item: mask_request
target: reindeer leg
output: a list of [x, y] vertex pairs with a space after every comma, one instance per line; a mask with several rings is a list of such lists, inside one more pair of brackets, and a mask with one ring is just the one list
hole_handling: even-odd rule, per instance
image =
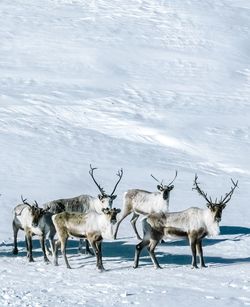
[[58, 251], [59, 247], [61, 244], [62, 243], [58, 240], [57, 240], [54, 245], [53, 254], [53, 262], [55, 266], [58, 266]]
[[90, 255], [94, 256], [94, 252], [91, 250], [90, 249], [89, 241], [86, 239], [85, 242], [85, 254], [88, 254], [86, 255], [90, 254]]
[[[47, 256], [51, 256], [53, 252], [53, 251], [50, 239], [50, 231], [49, 233], [49, 237], [48, 235], [49, 240], [49, 244], [45, 238], [45, 244], [46, 254]], [[51, 251], [50, 249], [51, 247]]]
[[49, 237], [50, 250], [46, 244], [46, 249], [47, 255], [48, 255], [52, 256], [53, 254], [53, 252], [55, 248], [55, 244], [54, 239], [50, 238]]
[[120, 224], [123, 220], [124, 219], [132, 212], [130, 211], [126, 210], [122, 212], [121, 217], [117, 223], [116, 228], [114, 234], [114, 239], [117, 239], [118, 227], [119, 229]]
[[45, 238], [45, 242], [46, 254], [48, 256], [49, 254], [49, 256], [53, 255], [55, 247], [54, 238], [54, 237], [56, 233], [55, 229], [50, 229], [49, 234], [48, 232], [48, 236], [49, 244]]
[[[85, 239], [85, 253], [86, 255], [90, 255], [94, 256], [94, 252], [91, 250], [90, 249], [89, 243], [87, 239]], [[83, 253], [83, 251], [84, 239], [80, 239], [79, 241], [79, 245], [78, 247], [79, 253]]]
[[71, 269], [71, 265], [70, 267], [66, 254], [66, 247], [68, 238], [65, 238], [65, 239], [61, 241], [61, 252], [64, 258], [66, 265], [67, 268], [70, 269]]
[[91, 237], [87, 238], [87, 239], [95, 253], [96, 257], [96, 266], [97, 268], [100, 272], [105, 269], [104, 268], [102, 264], [102, 257], [101, 244], [101, 240], [96, 240], [96, 238]]
[[139, 234], [136, 227], [136, 222], [139, 217], [139, 215], [135, 213], [133, 213], [132, 220], [131, 218], [130, 222], [133, 228], [138, 240], [142, 240], [142, 239]]
[[97, 267], [99, 271], [101, 271], [105, 270], [103, 266], [102, 259], [102, 240], [95, 242], [96, 247], [97, 263]]
[[138, 268], [139, 262], [139, 260], [140, 254], [143, 248], [149, 244], [149, 240], [143, 240], [138, 244], [136, 245], [135, 252], [134, 264], [133, 268], [136, 269], [134, 268]]
[[17, 241], [17, 236], [19, 228], [15, 225], [14, 221], [13, 220], [12, 227], [13, 227], [14, 243], [13, 253], [14, 255], [18, 254]]
[[27, 234], [26, 232], [26, 236], [27, 252], [27, 256], [29, 260], [29, 262], [34, 262], [33, 256], [32, 253], [32, 235], [28, 232]]
[[[56, 232], [57, 231], [53, 230], [54, 231], [50, 230], [48, 238], [49, 240], [50, 246], [52, 253], [49, 253], [50, 255], [54, 253], [55, 248], [55, 244], [54, 237], [56, 233]], [[47, 251], [48, 251], [48, 247], [46, 246], [47, 247]]]
[[196, 248], [197, 240], [195, 234], [191, 234], [190, 236], [189, 234], [189, 241], [192, 253], [192, 268], [198, 268], [197, 264], [196, 253]]
[[40, 244], [43, 252], [44, 258], [44, 260], [47, 264], [49, 261], [48, 257], [47, 259], [45, 244], [45, 237], [43, 234], [40, 238]]
[[82, 255], [83, 251], [83, 241], [84, 243], [83, 239], [80, 239], [79, 242], [78, 249], [79, 253], [81, 253]]
[[[28, 242], [26, 234], [25, 236], [25, 243], [27, 254], [28, 252]], [[28, 253], [27, 256], [28, 258]]]
[[157, 245], [159, 241], [155, 240], [150, 240], [150, 243], [147, 248], [150, 255], [150, 256], [155, 268], [158, 269], [158, 268], [162, 268], [159, 264], [154, 252], [155, 248]]
[[200, 263], [201, 267], [207, 267], [205, 264], [203, 256], [202, 241], [203, 240], [199, 240], [196, 245], [196, 249], [200, 259]]
[[[51, 243], [46, 242], [46, 241], [45, 239], [45, 243], [46, 255], [49, 256], [47, 255], [51, 256], [52, 255], [52, 251], [49, 249], [52, 248]], [[50, 244], [50, 248], [49, 246]]]

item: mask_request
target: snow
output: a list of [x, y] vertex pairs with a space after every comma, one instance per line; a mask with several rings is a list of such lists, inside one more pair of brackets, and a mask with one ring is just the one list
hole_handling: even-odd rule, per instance
[[[77, 305], [94, 306], [154, 305], [171, 306], [250, 306], [250, 267], [249, 188], [250, 126], [249, 122], [250, 72], [249, 34], [250, 30], [249, 0], [173, 0], [129, 0], [42, 0], [1, 0], [0, 5], [0, 195], [1, 209], [0, 223], [0, 306], [68, 306]], [[130, 188], [140, 188], [153, 191], [157, 188], [150, 174], [169, 183], [178, 169], [178, 175], [170, 199], [170, 211], [177, 211], [193, 206], [205, 207], [205, 202], [192, 188], [195, 172], [199, 177], [200, 186], [213, 198], [219, 197], [229, 191], [231, 184], [230, 178], [239, 179], [239, 186], [223, 214], [220, 236], [204, 240], [204, 254], [208, 269], [191, 270], [191, 250], [185, 241], [166, 242], [158, 246], [156, 252], [163, 270], [154, 270], [148, 254], [144, 252], [139, 269], [132, 269], [136, 241], [128, 218], [121, 224], [117, 241], [104, 241], [103, 260], [106, 272], [98, 273], [95, 267], [95, 258], [78, 254], [76, 240], [70, 240], [68, 252], [72, 270], [67, 270], [60, 256], [58, 267], [44, 264], [38, 240], [34, 237], [34, 263], [27, 263], [23, 232], [19, 234], [20, 255], [12, 256], [12, 209], [20, 200], [21, 195], [40, 204], [50, 200], [84, 194], [96, 195], [98, 192], [88, 173], [90, 163], [98, 168], [95, 176], [107, 192], [111, 192], [117, 179], [116, 172], [122, 167], [125, 173], [118, 187], [114, 206], [121, 208], [123, 192]]]

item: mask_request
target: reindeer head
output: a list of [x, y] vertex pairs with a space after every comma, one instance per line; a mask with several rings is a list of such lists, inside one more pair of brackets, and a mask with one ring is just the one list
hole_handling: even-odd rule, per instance
[[177, 169], [175, 175], [175, 176], [173, 180], [167, 185], [164, 185], [163, 183], [163, 179], [161, 182], [157, 179], [151, 174], [151, 177], [156, 180], [156, 181], [160, 183], [160, 184], [157, 185], [157, 189], [161, 192], [164, 200], [170, 199], [169, 198], [170, 191], [174, 188], [174, 184], [173, 186], [172, 184], [176, 178], [177, 176]]
[[101, 193], [101, 194], [98, 195], [98, 197], [101, 203], [103, 208], [109, 207], [107, 208], [112, 208], [113, 202], [115, 198], [116, 200], [117, 195], [114, 195], [114, 193], [123, 175], [123, 169], [119, 170], [117, 174], [117, 175], [119, 178], [111, 194], [109, 195], [105, 192], [103, 188], [99, 185], [95, 179], [93, 174], [95, 169], [98, 169], [96, 168], [92, 168], [91, 164], [89, 173], [91, 177]]
[[35, 200], [34, 203], [35, 204], [31, 205], [29, 204], [26, 199], [23, 199], [22, 195], [21, 197], [23, 204], [27, 205], [29, 208], [31, 215], [32, 219], [32, 223], [31, 223], [33, 227], [37, 227], [40, 219], [45, 212], [46, 210], [39, 208], [38, 204]]
[[63, 212], [67, 209], [65, 209], [65, 204], [60, 200], [56, 201], [51, 202], [54, 204], [49, 203], [46, 207], [46, 209], [43, 209], [47, 212], [52, 212], [50, 213], [57, 214]]
[[207, 202], [207, 207], [209, 208], [213, 215], [214, 219], [214, 221], [219, 223], [221, 220], [222, 216], [222, 212], [226, 205], [230, 200], [235, 189], [238, 185], [238, 180], [235, 182], [231, 179], [233, 185], [231, 188], [230, 192], [226, 193], [223, 199], [222, 195], [219, 201], [218, 199], [217, 201], [217, 197], [215, 201], [214, 202], [210, 196], [208, 199], [207, 193], [206, 193], [200, 189], [199, 185], [197, 182], [198, 177], [196, 173], [194, 181], [194, 186], [193, 190], [197, 190], [197, 191]]
[[105, 214], [105, 216], [106, 214], [112, 225], [116, 224], [117, 220], [116, 216], [118, 216], [116, 215], [122, 211], [120, 209], [112, 208], [113, 209], [107, 208], [103, 208], [102, 211]]

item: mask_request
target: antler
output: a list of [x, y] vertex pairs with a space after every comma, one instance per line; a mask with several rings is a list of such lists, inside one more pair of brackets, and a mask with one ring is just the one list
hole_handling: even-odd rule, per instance
[[233, 193], [234, 193], [235, 188], [238, 187], [238, 179], [235, 183], [232, 178], [231, 180], [233, 184], [233, 187], [231, 187], [231, 191], [225, 194], [225, 196], [222, 200], [222, 196], [220, 201], [219, 203], [222, 205], [226, 205], [229, 202], [231, 198]]
[[167, 185], [169, 186], [174, 182], [176, 178], [178, 173], [176, 169], [176, 171], [174, 179]]
[[219, 202], [217, 202], [217, 197], [214, 203], [211, 198], [210, 196], [208, 200], [207, 194], [202, 191], [198, 185], [197, 181], [198, 177], [196, 173], [194, 183], [195, 187], [192, 189], [196, 189], [200, 195], [202, 195], [210, 205], [226, 205], [230, 200], [233, 194], [236, 187], [238, 187], [238, 179], [235, 183], [232, 178], [231, 180], [233, 184], [233, 188], [232, 186], [230, 192], [226, 193], [223, 199], [222, 196]]
[[38, 208], [39, 206], [36, 200], [34, 202], [35, 207]]
[[206, 201], [211, 205], [213, 205], [213, 200], [212, 202], [211, 196], [208, 200], [207, 193], [203, 192], [198, 185], [197, 181], [198, 177], [196, 173], [195, 175], [195, 177], [194, 184], [192, 185], [196, 186], [192, 189], [195, 190], [193, 189], [197, 190], [198, 193], [205, 198]]
[[[160, 182], [161, 187], [163, 187], [163, 179], [161, 182], [151, 174], [151, 177], [157, 181], [159, 184]], [[173, 180], [167, 185], [168, 187], [174, 182], [176, 178], [178, 173], [176, 169], [176, 171], [175, 176]]]
[[93, 175], [94, 170], [98, 168], [92, 168], [91, 164], [90, 163], [90, 168], [89, 173], [93, 180], [95, 184], [96, 184], [102, 195], [105, 195], [105, 191], [104, 190], [96, 181]]
[[121, 168], [122, 169], [118, 171], [116, 175], [119, 177], [119, 178], [113, 190], [113, 191], [110, 196], [112, 196], [114, 193], [119, 183], [122, 178], [123, 174], [123, 169]]
[[24, 200], [22, 195], [21, 194], [21, 199], [23, 203], [24, 204], [29, 206], [30, 207], [32, 206], [28, 203], [26, 197]]
[[160, 184], [163, 188], [163, 179], [161, 182], [151, 174], [151, 177], [157, 181], [159, 184], [160, 182]]

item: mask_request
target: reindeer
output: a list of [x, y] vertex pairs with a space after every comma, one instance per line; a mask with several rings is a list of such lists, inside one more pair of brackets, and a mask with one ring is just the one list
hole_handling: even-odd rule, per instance
[[[46, 253], [51, 254], [50, 250], [45, 246], [45, 240], [48, 235], [50, 246], [53, 251], [54, 249], [54, 238], [56, 231], [52, 219], [53, 213], [47, 211], [39, 207], [36, 201], [32, 207], [27, 201], [22, 198], [23, 204], [16, 206], [14, 210], [13, 228], [14, 234], [14, 245], [13, 254], [18, 254], [17, 243], [17, 234], [20, 228], [25, 231], [25, 236], [27, 251], [27, 256], [30, 262], [34, 261], [32, 254], [32, 235], [39, 235], [40, 244], [43, 252], [44, 260], [48, 264], [49, 260]], [[57, 208], [56, 213], [62, 212], [60, 208]]]
[[24, 230], [25, 234], [25, 238], [27, 251], [27, 256], [30, 262], [34, 261], [32, 254], [32, 235], [36, 230], [37, 225], [38, 227], [39, 220], [43, 213], [43, 209], [39, 208], [36, 202], [32, 205], [29, 204], [25, 198], [24, 200], [22, 196], [21, 195], [22, 202], [23, 203], [18, 205], [14, 208], [13, 213], [13, 220], [12, 224], [14, 236], [14, 245], [13, 254], [18, 254], [17, 241], [17, 236], [19, 229], [20, 229]]
[[64, 212], [57, 214], [52, 217], [57, 233], [59, 239], [58, 240], [55, 245], [54, 256], [54, 265], [58, 266], [58, 250], [59, 244], [61, 247], [61, 251], [63, 255], [67, 268], [71, 268], [67, 259], [66, 254], [66, 246], [69, 235], [80, 238], [86, 238], [91, 245], [96, 255], [96, 264], [99, 271], [104, 270], [102, 259], [102, 251], [101, 246], [103, 238], [106, 239], [112, 239], [113, 237], [112, 225], [113, 225], [117, 222], [116, 217], [117, 213], [119, 213], [121, 209], [112, 208], [114, 209], [106, 208], [102, 208], [102, 213], [101, 214], [94, 211], [89, 211], [84, 213]]
[[133, 215], [130, 221], [136, 235], [139, 240], [142, 240], [137, 230], [136, 226], [136, 222], [140, 214], [149, 214], [155, 212], [162, 212], [160, 211], [167, 212], [169, 209], [169, 204], [170, 192], [174, 187], [173, 183], [177, 176], [177, 170], [174, 179], [167, 185], [163, 185], [163, 179], [161, 182], [157, 179], [151, 174], [152, 178], [158, 182], [157, 188], [160, 192], [149, 192], [144, 190], [136, 189], [131, 189], [124, 193], [123, 203], [123, 207], [121, 215], [117, 224], [114, 236], [116, 240], [119, 226], [123, 219], [133, 212]]
[[[116, 189], [123, 176], [123, 168], [117, 172], [118, 180], [115, 185], [111, 194], [107, 194], [103, 188], [99, 185], [94, 177], [94, 171], [98, 168], [94, 168], [90, 165], [89, 173], [94, 182], [98, 188], [101, 194], [95, 197], [88, 195], [82, 195], [75, 197], [71, 198], [54, 200], [44, 204], [43, 208], [48, 210], [54, 214], [59, 208], [63, 211], [85, 213], [90, 211], [94, 211], [98, 213], [102, 213], [102, 208], [112, 208], [113, 202], [116, 199], [117, 195], [114, 195]], [[89, 248], [88, 242], [86, 240], [86, 253], [93, 254]], [[79, 250], [82, 243], [80, 240]]]
[[203, 256], [202, 241], [206, 236], [215, 236], [219, 234], [219, 223], [222, 217], [222, 212], [226, 205], [230, 201], [235, 189], [238, 185], [238, 180], [236, 183], [231, 179], [233, 185], [228, 193], [218, 201], [214, 201], [210, 198], [200, 188], [197, 182], [198, 177], [196, 174], [194, 182], [194, 189], [207, 201], [207, 208], [205, 209], [194, 207], [189, 208], [183, 211], [178, 212], [164, 213], [166, 212], [149, 214], [143, 221], [143, 226], [144, 234], [143, 239], [136, 247], [134, 263], [134, 268], [138, 267], [141, 250], [145, 247], [147, 248], [155, 268], [161, 268], [155, 256], [154, 250], [161, 239], [165, 236], [185, 238], [188, 238], [192, 253], [192, 268], [197, 268], [197, 262], [196, 255], [198, 252], [201, 267], [206, 267]]

